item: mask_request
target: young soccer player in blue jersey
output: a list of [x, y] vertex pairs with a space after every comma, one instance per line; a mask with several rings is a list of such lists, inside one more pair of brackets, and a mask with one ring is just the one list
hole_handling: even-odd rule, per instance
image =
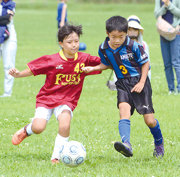
[[154, 118], [154, 111], [152, 101], [152, 93], [151, 86], [148, 76], [147, 78], [148, 71], [150, 67], [148, 56], [144, 51], [143, 46], [132, 40], [127, 36], [128, 24], [127, 20], [120, 16], [113, 16], [106, 21], [106, 32], [108, 37], [105, 40], [99, 47], [99, 55], [101, 59], [101, 64], [94, 67], [85, 67], [81, 69], [87, 73], [100, 70], [105, 70], [109, 68], [113, 69], [116, 75], [117, 79], [116, 85], [117, 91], [117, 105], [119, 109], [120, 117], [119, 126], [119, 133], [121, 137], [122, 142], [115, 142], [114, 146], [116, 150], [124, 155], [124, 156], [129, 157], [133, 156], [132, 147], [130, 143], [130, 116], [133, 115], [134, 109], [136, 109], [138, 113], [144, 115], [144, 120], [146, 124], [149, 128], [154, 138], [155, 148], [153, 154], [156, 158], [164, 156], [164, 145], [163, 138], [158, 120]]

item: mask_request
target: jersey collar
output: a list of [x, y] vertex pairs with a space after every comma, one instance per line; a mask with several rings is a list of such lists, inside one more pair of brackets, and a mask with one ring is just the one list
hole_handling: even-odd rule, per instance
[[[65, 60], [68, 61], [68, 60], [65, 56], [62, 50], [59, 52], [60, 57]], [[74, 62], [78, 57], [78, 53], [77, 52], [75, 53]]]
[[[101, 44], [101, 49], [107, 49], [111, 47], [108, 45], [109, 37], [106, 37], [105, 41]], [[130, 38], [127, 36], [126, 36], [125, 40], [121, 46], [122, 47], [128, 45], [128, 43]]]

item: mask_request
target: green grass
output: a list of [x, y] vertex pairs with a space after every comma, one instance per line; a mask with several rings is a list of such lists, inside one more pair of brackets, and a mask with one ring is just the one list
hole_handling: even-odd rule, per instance
[[[16, 79], [14, 84], [12, 98], [0, 99], [0, 177], [72, 177], [76, 176], [85, 177], [153, 177], [176, 177], [180, 176], [180, 162], [179, 151], [180, 147], [179, 124], [180, 126], [179, 112], [180, 108], [179, 103], [180, 95], [176, 95], [167, 96], [168, 92], [160, 49], [159, 42], [159, 37], [155, 25], [156, 21], [153, 14], [154, 8], [154, 4], [145, 4], [141, 5], [131, 4], [80, 4], [68, 2], [68, 17], [69, 21], [77, 22], [83, 25], [84, 34], [80, 40], [88, 45], [86, 52], [97, 56], [98, 47], [103, 41], [106, 36], [105, 31], [105, 22], [110, 16], [117, 15], [121, 15], [125, 17], [135, 14], [140, 17], [142, 26], [145, 28], [144, 35], [144, 39], [148, 44], [150, 49], [152, 78], [153, 99], [155, 111], [155, 117], [159, 120], [164, 138], [165, 142], [165, 157], [160, 160], [152, 158], [153, 148], [153, 139], [148, 128], [143, 121], [143, 117], [136, 113], [131, 117], [131, 140], [134, 156], [131, 158], [125, 158], [114, 150], [113, 146], [113, 142], [120, 140], [118, 129], [119, 114], [116, 105], [116, 91], [111, 91], [105, 86], [111, 70], [104, 71], [101, 75], [86, 77], [81, 97], [77, 107], [74, 112], [74, 116], [71, 123], [71, 127], [70, 140], [77, 140], [85, 145], [87, 152], [87, 157], [85, 162], [80, 166], [76, 168], [69, 168], [62, 164], [54, 165], [50, 164], [50, 159], [53, 149], [54, 141], [58, 131], [58, 124], [54, 116], [51, 119], [43, 133], [39, 135], [33, 135], [25, 140], [18, 146], [11, 145], [11, 139], [14, 132], [26, 125], [34, 115], [35, 109], [35, 97], [44, 82], [45, 77], [41, 76]], [[56, 40], [57, 27], [56, 14], [57, 1], [48, 1], [48, 6], [44, 5], [42, 9], [40, 5], [26, 4], [22, 6], [19, 1], [16, 8], [16, 13], [14, 21], [17, 33], [18, 43], [18, 47], [16, 61], [16, 67], [20, 70], [26, 69], [26, 63], [34, 59], [43, 55], [56, 53], [60, 50]], [[0, 64], [0, 94], [3, 94], [3, 64], [1, 59]]]

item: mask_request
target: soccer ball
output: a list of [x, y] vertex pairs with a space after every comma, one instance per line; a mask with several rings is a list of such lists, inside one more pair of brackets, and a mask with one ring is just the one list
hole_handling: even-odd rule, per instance
[[83, 163], [86, 157], [86, 150], [83, 145], [79, 142], [75, 141], [70, 141], [61, 146], [60, 153], [60, 160], [66, 165], [70, 167], [75, 167]]
[[86, 44], [82, 42], [80, 42], [79, 45], [79, 51], [87, 50], [86, 49]]

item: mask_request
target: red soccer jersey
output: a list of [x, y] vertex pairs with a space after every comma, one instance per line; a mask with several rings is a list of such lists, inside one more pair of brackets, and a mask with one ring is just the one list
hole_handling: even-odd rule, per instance
[[[77, 105], [82, 89], [85, 76], [89, 75], [85, 73], [80, 69], [85, 66], [94, 66], [100, 64], [100, 58], [89, 54], [84, 53], [80, 52], [76, 53], [75, 59], [67, 59], [64, 55], [62, 51], [52, 55], [46, 55], [36, 59], [32, 61], [27, 64], [34, 76], [42, 74], [46, 74], [46, 78], [44, 86], [40, 90], [36, 98], [36, 107], [45, 107], [49, 109], [55, 108], [60, 105], [68, 105], [73, 111]], [[101, 72], [97, 71], [89, 74], [98, 74]]]

